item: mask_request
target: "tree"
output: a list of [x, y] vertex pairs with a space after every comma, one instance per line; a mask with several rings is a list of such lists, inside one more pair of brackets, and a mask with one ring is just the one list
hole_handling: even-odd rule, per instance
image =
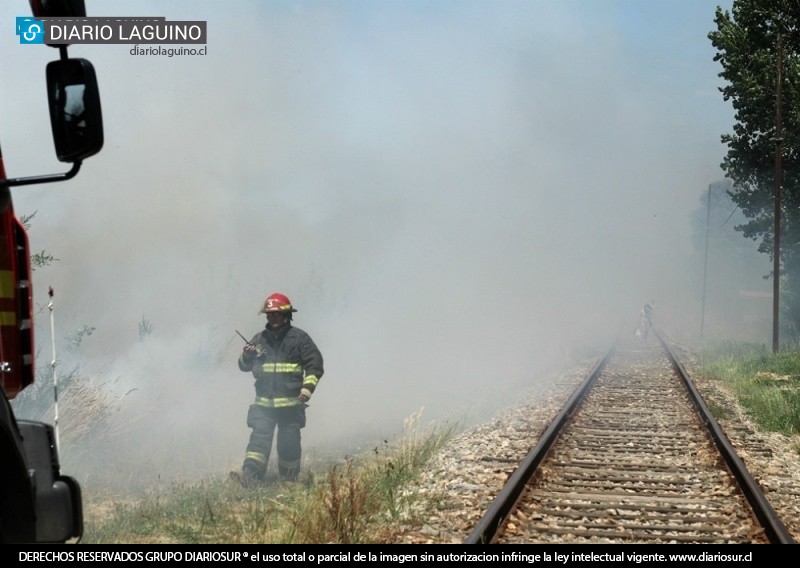
[[[723, 134], [721, 140], [729, 147], [721, 166], [734, 185], [729, 193], [748, 221], [735, 227], [745, 236], [759, 243], [758, 250], [775, 260], [776, 189], [780, 189], [780, 244], [776, 266], [780, 266], [781, 285], [784, 313], [797, 329], [800, 325], [800, 219], [800, 116], [800, 0], [734, 0], [731, 12], [716, 8], [715, 21], [717, 29], [708, 36], [717, 51], [714, 59], [722, 64], [721, 76], [727, 83], [721, 90], [724, 99], [731, 102], [735, 112], [735, 122], [732, 133]], [[780, 156], [780, 168], [776, 167], [776, 156]]]

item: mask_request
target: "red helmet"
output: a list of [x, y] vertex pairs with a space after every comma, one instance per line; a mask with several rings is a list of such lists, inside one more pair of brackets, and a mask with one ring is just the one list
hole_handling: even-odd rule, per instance
[[280, 312], [287, 312], [289, 313], [298, 311], [293, 308], [288, 297], [280, 293], [273, 293], [266, 298], [262, 308], [259, 313]]

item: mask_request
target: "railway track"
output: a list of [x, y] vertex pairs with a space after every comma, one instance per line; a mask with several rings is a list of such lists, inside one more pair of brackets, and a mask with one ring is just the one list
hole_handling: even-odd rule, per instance
[[795, 543], [716, 422], [669, 346], [656, 331], [656, 337], [646, 344], [632, 338], [618, 342], [595, 366], [514, 473], [472, 530], [465, 543], [623, 543]]

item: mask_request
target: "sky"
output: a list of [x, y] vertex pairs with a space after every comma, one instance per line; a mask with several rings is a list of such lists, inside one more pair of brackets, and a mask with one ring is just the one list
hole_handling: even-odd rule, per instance
[[[151, 16], [207, 22], [208, 44], [205, 56], [133, 55], [130, 45], [72, 45], [69, 56], [90, 59], [98, 74], [106, 143], [73, 180], [12, 189], [17, 214], [35, 213], [29, 235], [33, 252], [46, 250], [59, 260], [34, 272], [38, 343], [47, 354], [51, 347], [46, 291], [53, 287], [60, 372], [74, 368], [117, 398], [119, 407], [103, 430], [127, 468], [144, 463], [159, 474], [186, 466], [195, 474], [218, 473], [240, 464], [247, 440], [246, 411], [254, 396], [252, 378], [235, 366], [242, 344], [235, 330], [252, 337], [266, 322], [257, 313], [266, 295], [280, 290], [299, 309], [293, 323], [311, 335], [325, 356], [325, 373], [311, 402], [302, 441], [307, 455], [342, 447], [345, 451], [396, 435], [415, 412], [433, 421], [476, 420], [542, 386], [553, 372], [610, 343], [621, 329], [632, 332], [641, 305], [654, 301], [657, 321], [675, 333], [698, 329], [697, 255], [689, 224], [709, 185], [723, 179], [721, 134], [732, 130], [733, 111], [719, 92], [721, 70], [708, 37], [717, 5], [729, 10], [731, 2], [697, 0], [355, 1], [266, 2], [86, 0], [88, 16]], [[58, 52], [45, 46], [22, 45], [12, 32], [15, 16], [28, 15], [28, 2], [17, 0], [0, 5], [0, 144], [9, 177], [57, 173], [69, 168], [54, 158], [44, 86], [44, 67]]]

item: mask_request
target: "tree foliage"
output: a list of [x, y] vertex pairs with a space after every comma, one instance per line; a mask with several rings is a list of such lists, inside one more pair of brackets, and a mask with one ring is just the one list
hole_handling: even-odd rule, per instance
[[[708, 37], [717, 51], [715, 58], [722, 66], [721, 76], [727, 84], [720, 89], [725, 100], [731, 103], [735, 112], [733, 131], [722, 135], [721, 140], [729, 147], [721, 165], [733, 184], [730, 195], [748, 220], [736, 226], [745, 236], [759, 242], [759, 250], [774, 259], [774, 199], [776, 183], [775, 157], [779, 147], [782, 155], [782, 226], [780, 256], [786, 311], [793, 323], [800, 323], [800, 292], [792, 293], [800, 284], [800, 139], [800, 5], [800, 0], [734, 0], [730, 12], [718, 7], [715, 16], [716, 30], [710, 32]], [[778, 139], [778, 85], [779, 53], [781, 73], [781, 135]]]
[[[31, 266], [32, 270], [39, 268], [45, 267], [60, 260], [44, 249], [39, 252], [30, 255]], [[34, 211], [32, 214], [19, 216], [20, 223], [24, 226], [26, 230], [30, 230], [32, 220], [38, 211]]]

